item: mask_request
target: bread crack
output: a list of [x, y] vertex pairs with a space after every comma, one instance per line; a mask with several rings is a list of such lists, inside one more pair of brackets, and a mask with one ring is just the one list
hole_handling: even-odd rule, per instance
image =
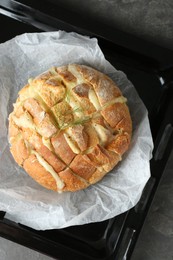
[[[50, 108], [44, 101], [40, 95], [39, 96], [39, 92], [35, 91], [36, 95], [35, 98], [45, 112], [46, 112], [50, 115], [51, 119], [51, 120], [55, 126], [59, 128], [59, 125], [57, 120]], [[31, 84], [30, 87], [32, 88]]]
[[74, 176], [83, 182], [88, 186], [89, 185], [89, 181], [80, 176], [72, 170], [70, 166], [69, 167], [69, 168]]
[[52, 166], [44, 160], [42, 156], [34, 150], [32, 150], [31, 154], [37, 155], [36, 156], [38, 161], [46, 170], [47, 171], [50, 173], [56, 182], [57, 186], [57, 190], [62, 190], [65, 185], [61, 178], [59, 177], [58, 173], [54, 170]]

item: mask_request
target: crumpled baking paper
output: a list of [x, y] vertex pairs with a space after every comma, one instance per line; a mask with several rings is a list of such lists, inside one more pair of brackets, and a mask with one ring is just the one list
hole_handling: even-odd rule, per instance
[[[38, 230], [61, 228], [106, 220], [126, 211], [134, 206], [140, 198], [143, 189], [150, 176], [150, 170], [149, 161], [152, 155], [153, 144], [148, 119], [147, 110], [138, 95], [135, 89], [124, 73], [115, 69], [105, 58], [97, 43], [97, 39], [84, 36], [74, 33], [67, 33], [63, 31], [58, 32], [38, 33], [31, 33], [18, 36], [11, 40], [0, 45], [0, 210], [6, 211], [7, 218]], [[97, 69], [107, 74], [114, 80], [127, 98], [133, 123], [133, 134], [130, 150], [124, 154], [122, 161], [98, 183], [84, 190], [78, 191], [74, 193], [66, 192], [61, 194], [47, 190], [31, 179], [23, 169], [16, 164], [9, 150], [8, 135], [8, 116], [13, 108], [13, 104], [16, 100], [18, 91], [26, 84], [28, 79], [33, 77], [45, 71], [53, 66], [61, 66], [70, 63], [76, 63], [88, 65]]]

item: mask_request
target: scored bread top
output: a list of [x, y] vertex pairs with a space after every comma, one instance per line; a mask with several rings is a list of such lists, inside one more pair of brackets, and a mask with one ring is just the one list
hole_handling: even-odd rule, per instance
[[83, 189], [96, 182], [102, 179], [104, 175], [114, 168], [115, 165], [121, 160], [122, 156], [128, 149], [131, 141], [132, 125], [130, 114], [126, 103], [126, 99], [113, 81], [106, 75], [88, 66], [75, 64], [71, 64], [63, 67], [54, 67], [33, 79], [29, 80], [27, 85], [19, 91], [19, 96], [14, 105], [14, 109], [9, 118], [9, 141], [11, 145], [11, 152], [15, 160], [33, 179], [46, 188], [56, 191], [74, 191]]

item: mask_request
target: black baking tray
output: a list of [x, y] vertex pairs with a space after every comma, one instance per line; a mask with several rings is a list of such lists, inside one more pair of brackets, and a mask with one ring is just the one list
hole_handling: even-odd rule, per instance
[[173, 132], [173, 119], [172, 115], [173, 109], [173, 51], [161, 47], [137, 38], [130, 34], [124, 33], [115, 28], [102, 26], [95, 21], [94, 26], [91, 18], [88, 22], [86, 17], [77, 16], [75, 12], [59, 5], [56, 1], [42, 1], [41, 5], [36, 1], [11, 1], [1, 0], [0, 5], [0, 24], [2, 29], [4, 25], [6, 29], [1, 36], [1, 42], [8, 40], [17, 35], [27, 32], [34, 32], [56, 30], [74, 31], [86, 35], [93, 37], [97, 37], [98, 43], [107, 59], [118, 69], [124, 71], [135, 87], [147, 108], [153, 137], [154, 145], [153, 159], [151, 161], [151, 177], [146, 185], [140, 200], [136, 206], [127, 212], [106, 221], [78, 226], [74, 226], [58, 230], [38, 231], [8, 220], [4, 212], [0, 211], [0, 236], [8, 239], [48, 255], [56, 259], [89, 259], [103, 259], [107, 260], [120, 259], [130, 259], [133, 250], [144, 222], [160, 180], [163, 174], [165, 166], [172, 148]]

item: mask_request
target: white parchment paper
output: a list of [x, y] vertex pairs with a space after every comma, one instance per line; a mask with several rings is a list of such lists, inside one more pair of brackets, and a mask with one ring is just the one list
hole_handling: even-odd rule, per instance
[[[133, 86], [128, 80], [124, 73], [115, 69], [105, 58], [98, 45], [96, 39], [92, 39], [73, 33], [67, 33], [63, 31], [58, 32], [25, 34], [18, 36], [11, 40], [0, 45], [0, 209], [6, 212], [7, 218], [39, 230], [61, 228], [69, 226], [101, 221], [111, 218], [133, 207], [138, 201], [141, 195], [143, 189], [150, 175], [149, 161], [152, 153], [153, 145], [146, 109]], [[53, 66], [61, 66], [69, 63], [77, 63], [91, 66], [107, 74], [116, 82], [124, 94], [128, 99], [128, 104], [131, 113], [133, 124], [133, 134], [131, 146], [128, 152], [123, 156], [123, 160], [119, 163], [117, 167], [104, 177], [102, 181], [84, 190], [73, 193], [68, 192], [60, 194], [47, 190], [39, 185], [29, 177], [25, 171], [17, 165], [10, 154], [8, 140], [8, 116], [13, 108], [12, 104], [16, 101], [18, 91], [26, 84], [28, 79], [41, 73]]]

